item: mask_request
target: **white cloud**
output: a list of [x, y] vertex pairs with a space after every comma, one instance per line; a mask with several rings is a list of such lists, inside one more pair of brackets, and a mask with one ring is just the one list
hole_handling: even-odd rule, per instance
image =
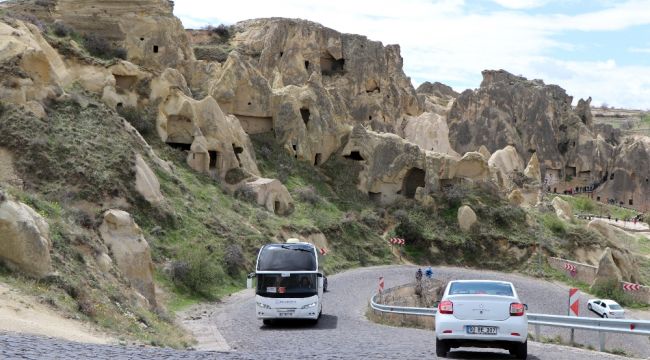
[[[615, 106], [635, 106], [650, 107], [649, 84], [641, 80], [641, 75], [650, 72], [650, 67], [619, 66], [615, 63], [608, 63], [607, 45], [603, 47], [602, 57], [588, 61], [560, 61], [552, 57], [559, 50], [579, 52], [583, 45], [559, 41], [557, 36], [567, 31], [609, 31], [650, 24], [650, 13], [647, 9], [647, 1], [631, 0], [623, 2], [613, 2], [603, 10], [592, 11], [583, 3], [584, 12], [575, 15], [551, 14], [533, 14], [529, 11], [509, 10], [476, 13], [472, 2], [462, 0], [350, 1], [337, 0], [321, 1], [290, 0], [279, 2], [256, 0], [222, 6], [218, 3], [195, 0], [176, 0], [175, 14], [180, 17], [186, 27], [199, 27], [207, 24], [232, 23], [246, 19], [277, 16], [312, 20], [342, 32], [361, 34], [385, 44], [397, 43], [401, 45], [406, 74], [414, 80], [415, 85], [425, 80], [446, 82], [454, 86], [456, 90], [478, 87], [481, 78], [480, 72], [485, 69], [503, 69], [532, 78], [542, 78], [548, 83], [556, 83], [576, 97], [594, 97]], [[493, 0], [507, 5], [509, 9], [540, 6], [550, 0]], [[583, 68], [595, 71], [591, 74]], [[603, 64], [610, 66], [603, 70]]]
[[494, 2], [504, 7], [512, 9], [527, 9], [541, 7], [551, 1], [549, 0], [494, 0]]

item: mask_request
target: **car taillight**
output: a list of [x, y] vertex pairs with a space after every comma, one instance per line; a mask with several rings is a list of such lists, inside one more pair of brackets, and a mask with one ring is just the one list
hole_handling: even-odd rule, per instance
[[438, 311], [442, 314], [453, 314], [453, 304], [452, 302], [448, 300], [444, 300], [439, 303]]
[[525, 309], [524, 305], [520, 303], [511, 303], [510, 308], [510, 315], [513, 316], [522, 316], [524, 315]]

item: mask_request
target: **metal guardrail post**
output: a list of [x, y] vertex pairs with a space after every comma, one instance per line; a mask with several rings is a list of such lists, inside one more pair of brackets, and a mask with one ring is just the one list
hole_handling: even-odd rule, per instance
[[599, 337], [599, 347], [601, 352], [604, 352], [605, 350], [605, 332], [598, 331]]
[[539, 324], [535, 324], [535, 339], [536, 341], [541, 342], [541, 326]]

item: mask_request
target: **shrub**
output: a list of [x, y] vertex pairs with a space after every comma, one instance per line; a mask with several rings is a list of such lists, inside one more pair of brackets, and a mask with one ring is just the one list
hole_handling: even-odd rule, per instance
[[111, 59], [115, 58], [126, 59], [127, 53], [125, 49], [121, 48], [114, 48], [106, 38], [101, 37], [94, 34], [86, 34], [83, 40], [84, 46], [86, 49], [92, 56], [104, 59]]
[[244, 185], [237, 189], [234, 194], [234, 197], [241, 200], [251, 203], [257, 203], [257, 195], [255, 191], [249, 186], [248, 185]]
[[467, 187], [461, 184], [453, 184], [448, 186], [443, 187], [442, 192], [442, 198], [447, 204], [448, 208], [457, 208], [461, 205], [463, 200], [467, 197], [469, 191]]
[[557, 235], [565, 235], [567, 232], [567, 227], [564, 221], [560, 220], [554, 213], [550, 213], [544, 215], [542, 219], [543, 225]]
[[374, 211], [370, 209], [364, 209], [361, 213], [361, 221], [367, 226], [372, 229], [378, 230], [383, 228], [383, 222], [381, 217]]
[[316, 205], [322, 201], [321, 197], [317, 192], [314, 187], [310, 185], [311, 186], [302, 187], [295, 190], [297, 198], [301, 201], [312, 205]]
[[183, 286], [191, 291], [204, 297], [210, 299], [214, 298], [214, 292], [219, 285], [221, 285], [225, 275], [223, 270], [219, 264], [221, 263], [215, 254], [206, 248], [196, 247], [192, 247], [183, 254], [180, 255], [179, 260], [172, 263], [172, 279], [175, 284]]
[[234, 277], [238, 275], [245, 264], [245, 260], [241, 246], [238, 244], [229, 244], [225, 250], [224, 260], [226, 267], [226, 271], [229, 275]]
[[495, 225], [502, 228], [506, 228], [511, 227], [516, 224], [525, 223], [526, 217], [525, 211], [518, 207], [512, 206], [501, 206], [494, 208], [490, 208], [491, 216], [493, 220]]
[[139, 132], [144, 136], [151, 134], [154, 130], [154, 126], [152, 121], [148, 115], [144, 112], [136, 108], [131, 106], [117, 108], [118, 114], [126, 120]]
[[612, 279], [607, 281], [599, 282], [593, 285], [591, 289], [592, 293], [598, 297], [602, 298], [611, 299], [617, 302], [622, 305], [629, 305], [633, 303], [630, 297], [626, 294], [622, 288], [621, 284], [617, 281]]
[[65, 23], [58, 21], [59, 22], [55, 22], [52, 26], [52, 31], [56, 36], [61, 37], [65, 37], [70, 35], [73, 34], [74, 30], [70, 27], [65, 24]]

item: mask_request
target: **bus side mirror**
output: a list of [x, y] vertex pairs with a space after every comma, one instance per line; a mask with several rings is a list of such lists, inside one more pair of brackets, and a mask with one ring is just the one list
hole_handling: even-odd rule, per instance
[[317, 273], [317, 277], [322, 278], [325, 276], [321, 273]]
[[246, 284], [246, 288], [248, 289], [252, 289], [253, 285], [252, 287], [253, 278], [255, 277], [255, 273], [249, 273], [247, 276]]

